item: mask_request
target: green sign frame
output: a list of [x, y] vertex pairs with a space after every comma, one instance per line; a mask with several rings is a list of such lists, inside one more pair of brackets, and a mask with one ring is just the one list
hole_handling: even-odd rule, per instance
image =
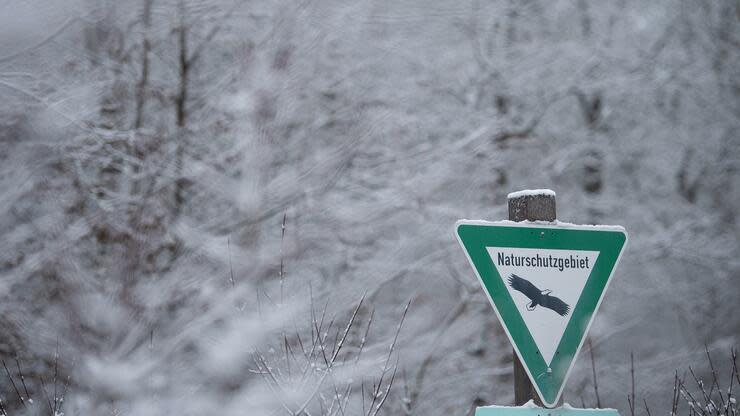
[[[488, 298], [541, 400], [549, 408], [557, 404], [571, 370], [603, 298], [628, 239], [627, 233], [622, 227], [610, 226], [580, 226], [560, 223], [503, 221], [495, 222], [461, 220], [456, 223], [456, 235]], [[530, 332], [506, 287], [504, 280], [497, 270], [486, 247], [529, 248], [533, 249], [598, 251], [599, 255], [576, 304], [550, 365], [545, 362]]]

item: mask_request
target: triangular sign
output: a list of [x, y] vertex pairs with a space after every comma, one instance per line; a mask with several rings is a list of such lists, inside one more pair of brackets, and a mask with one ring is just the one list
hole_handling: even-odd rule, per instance
[[549, 408], [557, 404], [568, 376], [607, 288], [627, 240], [627, 234], [621, 226], [581, 226], [559, 223], [517, 223], [509, 221], [493, 222], [460, 220], [456, 225], [456, 235], [501, 323], [541, 400]]

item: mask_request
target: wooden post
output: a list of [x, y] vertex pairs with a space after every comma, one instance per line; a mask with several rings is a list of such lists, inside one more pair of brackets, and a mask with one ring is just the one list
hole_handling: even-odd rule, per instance
[[[556, 218], [556, 211], [555, 194], [551, 191], [534, 191], [509, 194], [508, 205], [509, 220], [516, 221], [534, 221], [538, 220], [545, 221], [554, 221]], [[538, 406], [543, 406], [537, 395], [536, 391], [531, 383], [523, 366], [515, 352], [513, 352], [514, 363], [513, 364], [514, 375], [515, 405], [521, 405], [533, 399]]]

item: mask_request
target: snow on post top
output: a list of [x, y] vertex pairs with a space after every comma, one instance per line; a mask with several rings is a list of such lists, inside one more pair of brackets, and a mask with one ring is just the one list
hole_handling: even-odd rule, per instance
[[555, 197], [556, 193], [552, 190], [548, 189], [535, 189], [531, 190], [527, 189], [510, 193], [507, 195], [507, 199], [513, 199], [526, 196], [533, 196], [542, 195]]

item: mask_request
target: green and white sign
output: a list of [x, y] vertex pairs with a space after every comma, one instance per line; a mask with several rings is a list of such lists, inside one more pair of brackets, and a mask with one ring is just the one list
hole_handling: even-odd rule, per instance
[[476, 409], [475, 416], [619, 416], [619, 413], [613, 409], [578, 409], [567, 406], [554, 409], [545, 409], [534, 406], [511, 407], [501, 406], [489, 406], [485, 407], [479, 407]]
[[621, 226], [580, 226], [555, 222], [518, 223], [509, 221], [493, 222], [461, 220], [456, 225], [457, 237], [542, 402], [552, 408], [558, 401], [573, 364], [604, 295], [627, 240], [627, 234]]

